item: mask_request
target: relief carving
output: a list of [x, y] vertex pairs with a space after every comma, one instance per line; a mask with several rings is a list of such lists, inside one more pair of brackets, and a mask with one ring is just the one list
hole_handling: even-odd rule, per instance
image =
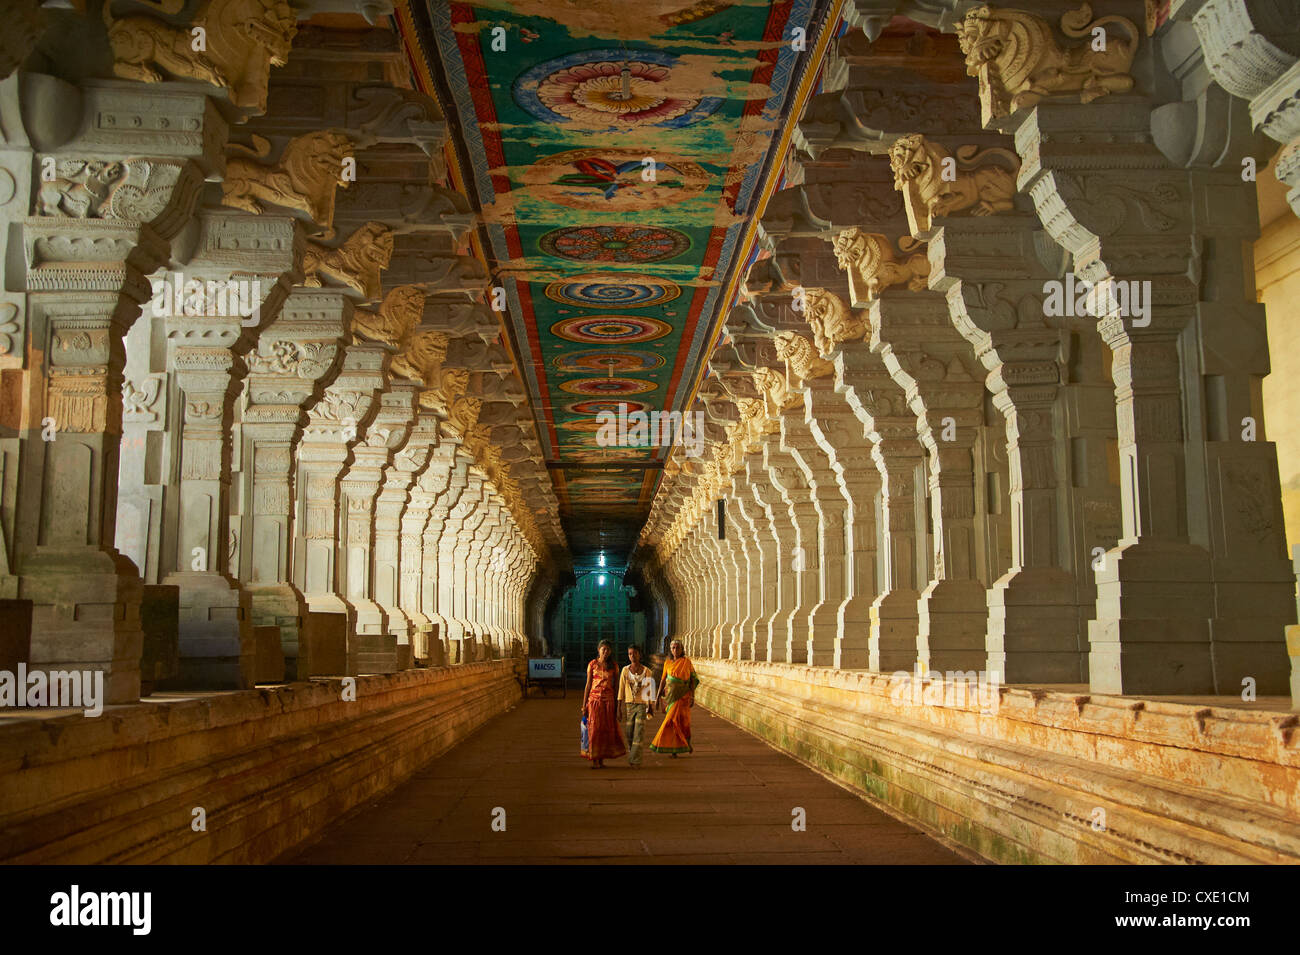
[[[1106, 16], [1093, 20], [1090, 4], [1086, 3], [1060, 17], [1060, 29], [1067, 37], [1085, 39], [1085, 43], [1062, 50], [1046, 20], [1025, 12], [984, 6], [969, 11], [957, 28], [960, 47], [965, 56], [968, 75], [978, 78], [984, 123], [1024, 107], [1030, 107], [1050, 96], [1078, 93], [1081, 103], [1089, 103], [1112, 92], [1127, 92], [1135, 85], [1130, 70], [1138, 44], [1138, 29], [1132, 21], [1120, 16]], [[1106, 34], [1104, 49], [1094, 49], [1093, 31], [1100, 27]], [[1119, 27], [1118, 35], [1107, 26]]]
[[787, 366], [796, 377], [805, 381], [827, 376], [833, 373], [834, 365], [819, 357], [812, 343], [807, 339], [794, 332], [786, 331], [778, 334], [775, 338], [777, 356], [786, 362]]
[[851, 227], [840, 232], [834, 240], [833, 247], [839, 267], [848, 273], [853, 289], [864, 291], [866, 300], [873, 300], [887, 287], [904, 284], [913, 292], [927, 288], [930, 265], [925, 253], [917, 253], [900, 260], [888, 238], [878, 233], [867, 233], [856, 227]]
[[290, 140], [279, 160], [271, 165], [261, 162], [270, 152], [270, 142], [254, 134], [254, 150], [236, 144], [227, 148], [234, 154], [227, 162], [226, 177], [222, 184], [224, 205], [256, 214], [264, 212], [263, 202], [303, 212], [322, 228], [324, 237], [332, 237], [336, 187], [347, 188], [349, 182], [343, 177], [344, 160], [352, 157], [352, 143], [342, 131], [330, 129], [301, 135]]
[[[913, 236], [929, 230], [934, 217], [966, 212], [979, 216], [1011, 211], [1016, 190], [1015, 172], [1019, 167], [1019, 158], [1009, 150], [997, 148], [980, 149], [972, 145], [958, 147], [954, 156], [943, 145], [929, 141], [921, 133], [901, 136], [891, 147], [889, 155], [895, 178], [893, 187], [903, 194]], [[945, 168], [951, 172], [951, 178], [944, 179]]]
[[400, 348], [424, 315], [425, 295], [419, 287], [407, 285], [394, 288], [384, 298], [376, 312], [358, 309], [354, 312], [352, 323], [353, 332], [368, 340]]
[[433, 387], [438, 383], [441, 366], [447, 355], [448, 339], [444, 332], [425, 330], [412, 335], [407, 349], [394, 357], [391, 367], [393, 373], [404, 378], [421, 380], [428, 387]]
[[150, 222], [161, 214], [169, 201], [180, 176], [180, 165], [133, 159], [120, 161], [61, 159], [55, 162], [55, 179], [41, 182], [37, 200], [39, 215], [88, 219], [92, 218]]
[[394, 245], [393, 230], [385, 224], [371, 221], [359, 228], [338, 248], [330, 249], [315, 243], [307, 243], [303, 261], [304, 285], [308, 287], [322, 287], [321, 275], [335, 280], [360, 293], [368, 300], [378, 299], [382, 293], [381, 272], [389, 267]]
[[824, 356], [829, 354], [840, 344], [846, 341], [861, 339], [869, 329], [868, 323], [858, 318], [839, 297], [823, 289], [810, 288], [805, 291], [805, 317], [814, 334], [814, 342], [819, 353]]
[[[164, 77], [155, 66], [176, 77], [198, 80], [228, 90], [233, 104], [265, 112], [270, 65], [285, 65], [297, 27], [296, 17], [287, 0], [206, 0], [198, 6], [190, 29], [177, 28], [142, 14], [115, 19], [111, 12], [112, 0], [105, 0], [103, 14], [114, 58], [114, 73], [121, 78], [149, 83], [162, 82]], [[183, 0], [163, 0], [156, 6], [160, 13], [175, 15], [185, 7]], [[196, 50], [194, 29], [203, 29], [204, 49]]]

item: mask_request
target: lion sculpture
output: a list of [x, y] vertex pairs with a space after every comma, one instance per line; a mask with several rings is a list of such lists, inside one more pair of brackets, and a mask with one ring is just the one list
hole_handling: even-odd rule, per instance
[[322, 276], [332, 279], [357, 291], [369, 302], [382, 296], [381, 272], [389, 266], [394, 246], [393, 230], [385, 224], [371, 221], [360, 227], [340, 247], [332, 249], [308, 242], [304, 255], [304, 287], [319, 287], [323, 285]]
[[255, 150], [236, 145], [229, 148], [236, 154], [227, 161], [226, 176], [223, 185], [223, 205], [262, 215], [265, 202], [305, 213], [322, 229], [322, 238], [332, 237], [336, 187], [347, 188], [349, 181], [345, 176], [345, 160], [352, 159], [352, 142], [341, 130], [327, 129], [301, 135], [290, 140], [278, 162], [269, 165], [258, 161], [270, 153], [270, 144], [264, 137], [253, 135]]
[[[1121, 16], [1106, 16], [1093, 21], [1091, 6], [1086, 3], [1060, 17], [1061, 31], [1070, 38], [1088, 38], [1088, 43], [1062, 50], [1047, 22], [1026, 12], [982, 6], [969, 11], [957, 27], [960, 48], [965, 56], [968, 75], [978, 78], [984, 122], [1036, 104], [1048, 96], [1077, 93], [1084, 104], [1109, 94], [1129, 91], [1135, 83], [1129, 72], [1136, 53], [1139, 35], [1135, 23]], [[1105, 29], [1112, 24], [1118, 27], [1122, 36]], [[1104, 40], [1098, 49], [1097, 30], [1103, 31]]]
[[927, 139], [920, 133], [901, 136], [891, 147], [889, 153], [895, 189], [902, 192], [913, 236], [930, 230], [932, 218], [966, 212], [979, 216], [1011, 211], [1016, 190], [1015, 172], [1019, 164], [1018, 158], [1008, 150], [996, 148], [980, 150], [974, 146], [958, 147], [955, 157], [944, 147]]
[[[920, 291], [927, 287], [930, 268], [928, 258], [919, 252], [901, 260], [895, 254], [893, 244], [882, 234], [865, 232], [855, 226], [839, 232], [832, 245], [840, 268], [849, 274], [855, 300], [874, 301], [885, 288], [905, 284], [911, 291]], [[825, 355], [825, 350], [818, 341], [818, 347]]]
[[[287, 0], [206, 0], [198, 6], [190, 29], [177, 28], [147, 15], [132, 15], [117, 19], [111, 14], [112, 0], [104, 0], [103, 14], [114, 59], [114, 74], [121, 78], [151, 83], [165, 79], [159, 68], [178, 78], [198, 80], [227, 90], [234, 105], [266, 112], [269, 68], [286, 64], [298, 21]], [[181, 12], [185, 0], [164, 0], [152, 6], [161, 14], [174, 15]]]
[[812, 343], [806, 338], [794, 332], [786, 331], [778, 334], [775, 339], [777, 356], [786, 362], [789, 369], [799, 379], [805, 381], [825, 376], [833, 372], [833, 365], [819, 357]]

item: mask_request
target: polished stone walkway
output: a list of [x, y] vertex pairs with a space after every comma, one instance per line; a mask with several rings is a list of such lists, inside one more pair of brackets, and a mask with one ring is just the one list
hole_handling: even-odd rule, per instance
[[[427, 765], [391, 794], [358, 810], [326, 831], [320, 839], [276, 861], [301, 864], [646, 863], [954, 864], [965, 861], [923, 833], [892, 818], [730, 724], [698, 707], [693, 712], [695, 753], [675, 759], [647, 752], [642, 769], [634, 770], [622, 758], [595, 772], [578, 754], [580, 692], [567, 698], [527, 699], [444, 756]], [[793, 807], [806, 810], [807, 831], [791, 830]], [[492, 831], [494, 808], [505, 809], [505, 831]]]

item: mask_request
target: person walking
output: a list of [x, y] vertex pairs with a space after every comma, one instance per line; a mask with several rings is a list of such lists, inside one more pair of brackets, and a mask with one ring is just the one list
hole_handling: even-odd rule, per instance
[[619, 671], [613, 656], [613, 644], [606, 638], [598, 643], [598, 658], [588, 663], [586, 685], [584, 689], [582, 715], [587, 718], [588, 734], [588, 749], [581, 754], [591, 760], [593, 769], [603, 768], [604, 760], [619, 757], [627, 753], [617, 717], [617, 686]]
[[662, 686], [658, 699], [659, 708], [666, 711], [667, 715], [650, 747], [655, 753], [666, 753], [675, 758], [680, 753], [692, 753], [690, 710], [693, 706], [694, 690], [699, 681], [691, 663], [684, 653], [684, 646], [680, 640], [673, 640], [670, 645], [670, 658], [664, 663]]
[[623, 668], [620, 677], [618, 698], [619, 704], [619, 717], [622, 724], [624, 736], [629, 747], [629, 765], [634, 768], [641, 768], [642, 742], [645, 725], [653, 708], [656, 696], [656, 686], [652, 671], [641, 663], [641, 647], [634, 645], [628, 647], [629, 664]]

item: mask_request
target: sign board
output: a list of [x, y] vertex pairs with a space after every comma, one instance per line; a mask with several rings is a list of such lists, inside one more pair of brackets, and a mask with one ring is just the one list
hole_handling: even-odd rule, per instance
[[534, 685], [542, 687], [544, 695], [547, 687], [558, 684], [562, 690], [562, 694], [567, 697], [567, 684], [564, 666], [565, 662], [562, 656], [557, 658], [529, 658], [527, 662], [527, 675], [525, 685], [525, 695], [529, 686]]

